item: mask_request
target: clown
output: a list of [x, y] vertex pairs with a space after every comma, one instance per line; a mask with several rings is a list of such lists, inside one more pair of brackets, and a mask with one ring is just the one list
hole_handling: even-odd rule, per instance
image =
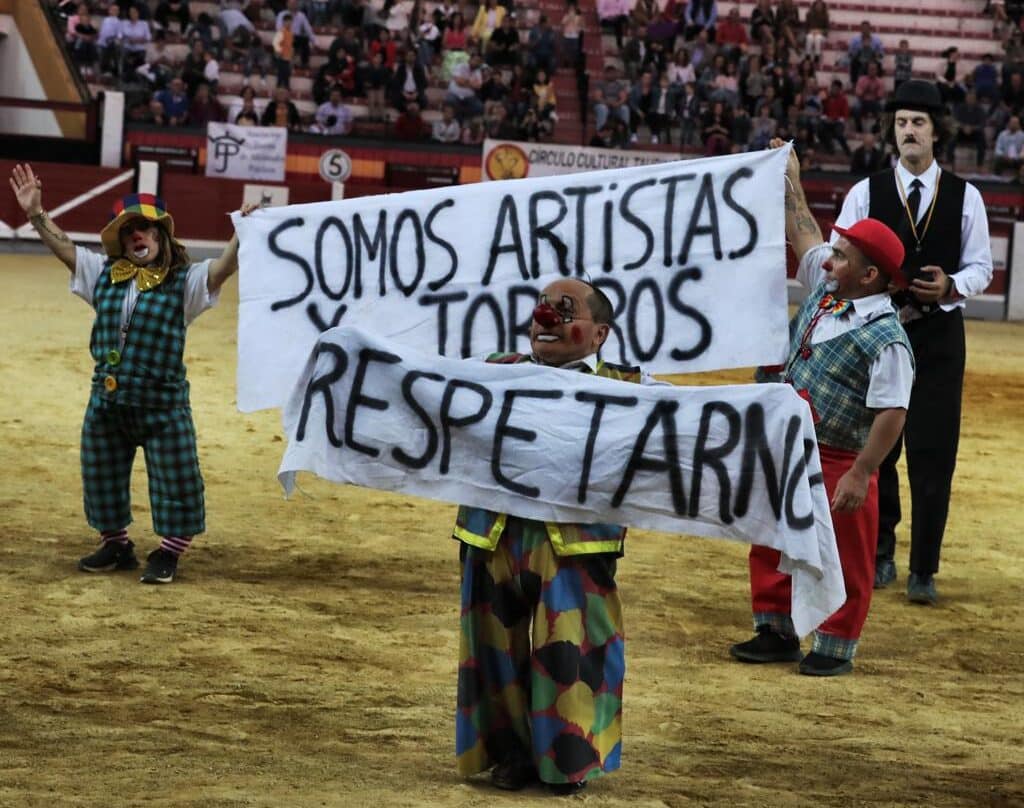
[[234, 235], [219, 258], [192, 264], [183, 246], [174, 238], [174, 222], [160, 199], [150, 194], [134, 194], [119, 201], [101, 235], [105, 256], [75, 246], [42, 209], [42, 183], [28, 166], [16, 165], [9, 181], [20, 205], [43, 242], [71, 271], [70, 289], [97, 311], [89, 346], [95, 365], [81, 439], [81, 464], [86, 521], [100, 533], [100, 547], [79, 561], [79, 569], [90, 572], [136, 569], [139, 565], [129, 536], [131, 468], [139, 446], [145, 455], [154, 530], [161, 538], [160, 546], [148, 555], [141, 582], [155, 584], [173, 581], [179, 557], [205, 528], [204, 489], [199, 467], [183, 354], [186, 328], [199, 314], [216, 304], [221, 286], [237, 269], [238, 239]]
[[[616, 564], [623, 551], [626, 529], [620, 525], [548, 523], [462, 505], [453, 534], [459, 541], [462, 567], [459, 671], [456, 734], [458, 769], [466, 777], [491, 768], [491, 782], [500, 789], [517, 790], [539, 781], [558, 793], [571, 793], [584, 788], [589, 780], [619, 768], [621, 748], [621, 704], [625, 659], [621, 609], [615, 579]], [[530, 362], [632, 382], [656, 383], [638, 368], [608, 364], [597, 357], [611, 327], [612, 307], [603, 293], [580, 279], [562, 279], [544, 288], [530, 327], [531, 354], [494, 354], [487, 361], [508, 364]]]

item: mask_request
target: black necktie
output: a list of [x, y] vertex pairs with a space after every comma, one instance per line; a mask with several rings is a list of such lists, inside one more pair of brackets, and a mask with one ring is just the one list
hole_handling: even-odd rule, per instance
[[918, 214], [921, 198], [921, 188], [923, 184], [919, 179], [915, 179], [911, 184], [911, 190], [907, 198], [907, 203], [911, 216], [912, 221], [916, 225], [918, 218]]

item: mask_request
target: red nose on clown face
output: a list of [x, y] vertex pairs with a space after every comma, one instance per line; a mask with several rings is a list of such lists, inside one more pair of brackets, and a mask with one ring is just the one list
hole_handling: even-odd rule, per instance
[[554, 307], [547, 303], [540, 303], [535, 308], [533, 312], [533, 318], [542, 328], [552, 328], [562, 323], [563, 319]]

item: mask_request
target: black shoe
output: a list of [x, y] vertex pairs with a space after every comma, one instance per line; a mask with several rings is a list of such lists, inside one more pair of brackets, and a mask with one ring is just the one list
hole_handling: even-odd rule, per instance
[[911, 573], [908, 578], [907, 591], [908, 602], [927, 605], [937, 605], [937, 591], [935, 585], [933, 575], [920, 575], [916, 573]]
[[174, 553], [164, 549], [158, 549], [148, 554], [146, 567], [139, 582], [150, 584], [166, 584], [172, 582], [175, 576], [178, 558]]
[[587, 786], [586, 780], [572, 783], [547, 784], [548, 789], [553, 795], [560, 796], [570, 796], [582, 792]]
[[538, 773], [532, 762], [518, 759], [498, 764], [492, 769], [491, 776], [492, 784], [499, 789], [513, 791], [518, 791], [529, 785], [538, 781]]
[[881, 560], [876, 563], [876, 568], [874, 580], [874, 589], [883, 589], [896, 580], [897, 576], [896, 566], [893, 560]]
[[812, 651], [802, 659], [798, 668], [800, 674], [815, 676], [835, 676], [850, 673], [853, 669], [852, 661], [828, 656]]
[[758, 635], [748, 641], [731, 646], [730, 653], [734, 658], [747, 663], [766, 663], [799, 661], [801, 657], [799, 639], [795, 637], [786, 637], [772, 630], [766, 626], [758, 626]]
[[134, 544], [130, 541], [125, 542], [105, 541], [95, 552], [80, 559], [77, 566], [81, 571], [90, 572], [99, 572], [119, 570], [132, 570], [138, 568], [139, 562], [134, 553]]

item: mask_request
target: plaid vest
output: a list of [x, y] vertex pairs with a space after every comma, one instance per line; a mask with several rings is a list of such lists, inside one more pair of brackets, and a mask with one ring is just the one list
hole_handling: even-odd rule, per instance
[[91, 396], [96, 405], [115, 404], [161, 409], [167, 409], [189, 405], [189, 389], [183, 357], [185, 341], [184, 300], [187, 266], [172, 271], [160, 286], [141, 293], [131, 317], [124, 347], [119, 346], [124, 298], [133, 279], [117, 284], [110, 281], [111, 262], [107, 263], [97, 281], [94, 293], [95, 317], [89, 349], [95, 362]]
[[872, 364], [885, 346], [896, 343], [904, 345], [909, 355], [913, 356], [910, 344], [895, 312], [887, 313], [858, 328], [854, 328], [835, 338], [813, 345], [810, 357], [803, 359], [795, 349], [815, 313], [826, 290], [822, 283], [807, 297], [790, 324], [791, 354], [787, 380], [798, 390], [808, 390], [814, 410], [820, 419], [815, 425], [818, 442], [823, 445], [859, 453], [866, 442], [875, 414], [865, 403]]
[[[556, 554], [562, 556], [602, 553], [614, 553], [620, 557], [623, 553], [626, 530], [623, 526], [607, 523], [580, 524], [574, 523], [545, 522], [545, 527]], [[453, 534], [460, 541], [485, 550], [493, 551], [497, 546], [505, 527], [509, 515], [479, 508], [460, 505]], [[640, 368], [613, 364], [600, 361], [594, 375], [635, 383], [639, 383], [641, 378]], [[529, 355], [509, 353], [495, 353], [486, 358], [488, 362], [507, 364], [531, 362]]]

